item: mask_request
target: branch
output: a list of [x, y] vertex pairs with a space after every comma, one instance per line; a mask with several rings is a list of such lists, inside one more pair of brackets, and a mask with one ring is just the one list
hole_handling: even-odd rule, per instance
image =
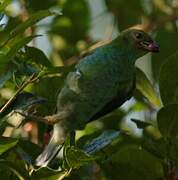
[[165, 25], [166, 23], [171, 22], [176, 22], [174, 21], [178, 20], [178, 14], [177, 12], [173, 12], [170, 16], [166, 16], [166, 17], [151, 21], [149, 19], [148, 24], [147, 22], [144, 26], [143, 24], [143, 29], [146, 31], [151, 31], [159, 28]]
[[67, 177], [71, 174], [72, 170], [72, 168], [70, 168], [70, 169], [66, 171], [66, 172], [59, 177], [58, 176], [57, 180], [61, 180], [65, 178], [66, 177]]
[[26, 79], [18, 89], [14, 95], [14, 96], [11, 97], [4, 105], [0, 110], [0, 114], [1, 113], [7, 109], [14, 99], [16, 99], [16, 98], [23, 90], [27, 85], [37, 80], [38, 79], [38, 75], [36, 78], [35, 74], [33, 74], [28, 78]]

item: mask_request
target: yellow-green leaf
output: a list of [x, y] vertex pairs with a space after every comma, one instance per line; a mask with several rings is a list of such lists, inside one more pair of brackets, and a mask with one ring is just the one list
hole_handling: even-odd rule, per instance
[[146, 76], [143, 71], [142, 71], [138, 68], [136, 68], [136, 88], [148, 101], [156, 107], [160, 107], [161, 106], [161, 102], [158, 96], [158, 95], [154, 89], [151, 83]]

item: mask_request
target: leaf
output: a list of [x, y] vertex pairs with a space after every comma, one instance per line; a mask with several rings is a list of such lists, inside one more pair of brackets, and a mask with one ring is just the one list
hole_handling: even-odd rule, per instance
[[48, 67], [44, 69], [41, 71], [39, 76], [42, 77], [44, 77], [50, 75], [54, 75], [58, 76], [62, 73], [66, 73], [70, 71], [69, 70], [72, 68], [70, 67], [61, 66], [57, 66], [55, 67]]
[[1, 118], [7, 115], [13, 111], [24, 111], [33, 106], [47, 102], [45, 101], [47, 100], [41, 97], [36, 96], [31, 93], [26, 92], [22, 92], [24, 93], [19, 94], [11, 103], [4, 111], [0, 113], [0, 116]]
[[9, 71], [4, 74], [0, 76], [0, 88], [2, 88], [7, 81], [12, 77], [13, 73], [10, 71]]
[[37, 145], [32, 143], [32, 142], [26, 140], [22, 140], [20, 139], [17, 145], [16, 151], [18, 155], [19, 157], [20, 155], [21, 160], [22, 160], [27, 163], [30, 164], [34, 164], [37, 157], [41, 152], [42, 149]]
[[33, 94], [28, 92], [24, 92], [20, 94], [19, 94], [15, 100], [13, 104], [13, 110], [25, 110], [30, 106], [36, 105], [38, 104], [42, 104], [47, 102], [47, 100], [41, 97], [37, 96], [36, 96]]
[[[163, 168], [161, 161], [150, 153], [146, 151], [139, 146], [135, 145], [126, 145], [126, 146], [118, 148], [118, 150], [112, 157], [112, 163], [116, 164], [119, 168], [117, 173], [120, 178], [125, 180], [130, 179], [143, 179], [143, 176], [146, 180], [153, 179], [151, 180], [156, 180], [162, 177], [163, 177], [164, 173]], [[132, 177], [133, 175], [134, 177], [134, 178]]]
[[40, 49], [33, 47], [26, 46], [25, 48], [26, 54], [31, 60], [31, 61], [36, 63], [39, 64], [43, 65], [44, 66], [50, 67], [51, 65], [50, 61], [48, 59], [44, 53]]
[[1, 134], [1, 137], [4, 132], [7, 126], [13, 126], [9, 124], [5, 119], [1, 119], [0, 122], [0, 136]]
[[0, 137], [0, 155], [2, 155], [2, 154], [15, 146], [17, 146], [15, 145], [19, 142], [18, 141], [17, 139], [10, 138]]
[[158, 127], [161, 133], [165, 138], [169, 138], [174, 137], [177, 135], [178, 135], [178, 104], [171, 104], [169, 105], [168, 105], [164, 107], [158, 112], [157, 117]]
[[[25, 180], [25, 177], [22, 176], [25, 175], [20, 172], [22, 171], [19, 171], [19, 167], [16, 167], [16, 164], [10, 161], [4, 160], [5, 159], [0, 159], [0, 166], [5, 167], [6, 171], [10, 171], [17, 176], [19, 180]], [[27, 175], [27, 172], [26, 173]], [[12, 175], [11, 176], [12, 178]]]
[[2, 0], [4, 1], [0, 1], [0, 12], [3, 12], [8, 5], [13, 1], [9, 0]]
[[1, 56], [0, 57], [1, 64], [0, 65], [0, 71], [3, 71], [5, 67], [5, 66], [16, 54], [23, 46], [27, 44], [33, 39], [38, 36], [27, 36], [29, 37], [21, 38], [21, 39], [14, 42], [6, 54], [4, 54]]
[[109, 131], [104, 131], [100, 136], [92, 140], [89, 144], [85, 145], [84, 150], [87, 154], [92, 154], [98, 151], [99, 151], [107, 146], [115, 139], [119, 136], [119, 132], [118, 131], [108, 130]]
[[21, 63], [17, 65], [17, 61], [16, 63], [17, 67], [15, 67], [16, 72], [14, 73], [16, 80], [18, 77], [25, 76], [30, 76], [34, 74], [36, 74], [36, 75], [40, 73], [41, 72], [39, 68], [38, 68], [33, 65], [26, 62], [21, 62]]
[[57, 14], [48, 10], [42, 10], [40, 11], [39, 11], [30, 16], [30, 18], [24, 22], [19, 25], [14, 29], [10, 32], [9, 39], [10, 39], [25, 31], [28, 27], [30, 27], [39, 21], [49, 16], [51, 16]]
[[60, 171], [51, 169], [48, 167], [43, 167], [37, 170], [33, 170], [35, 171], [32, 173], [31, 179], [34, 180], [39, 180], [37, 179], [43, 180], [43, 179], [47, 180], [51, 180], [62, 179], [67, 175], [68, 171], [66, 170]]
[[[158, 80], [161, 66], [165, 62], [167, 57], [168, 57], [172, 54], [177, 51], [178, 47], [177, 41], [178, 37], [178, 29], [175, 22], [172, 23], [174, 24], [169, 24], [169, 26], [162, 27], [159, 29], [158, 30], [156, 34], [156, 42], [158, 42], [160, 46], [160, 53], [153, 53], [152, 58], [152, 68], [153, 74], [155, 79]], [[171, 46], [170, 48], [170, 44], [171, 42]], [[167, 27], [169, 28], [166, 28]]]
[[156, 107], [160, 107], [161, 105], [160, 99], [159, 99], [157, 94], [152, 85], [144, 73], [138, 68], [136, 68], [136, 89], [140, 91], [143, 96], [152, 104]]
[[150, 123], [139, 120], [135, 119], [131, 119], [131, 121], [135, 123], [137, 127], [138, 128], [140, 129], [144, 129], [148, 126], [153, 125]]
[[177, 72], [178, 66], [178, 51], [171, 56], [167, 58], [166, 62], [162, 65], [159, 77], [159, 86], [161, 98], [163, 102], [164, 106], [165, 105], [173, 103], [178, 103], [178, 70]]
[[164, 139], [164, 138], [155, 139], [151, 138], [148, 136], [144, 136], [143, 143], [142, 142], [142, 147], [145, 147], [143, 148], [157, 157], [162, 158], [160, 159], [164, 159], [166, 157], [167, 159], [168, 151], [167, 153], [168, 147], [167, 149], [168, 145], [167, 143]]
[[13, 43], [12, 42], [12, 46], [9, 42], [10, 50], [7, 52], [6, 57], [8, 59], [9, 59], [13, 57], [18, 50], [19, 50], [27, 44], [33, 39], [37, 37], [39, 37], [39, 35], [35, 35], [37, 36], [30, 36], [22, 38], [21, 39], [16, 41]]
[[68, 147], [66, 150], [65, 155], [66, 161], [69, 167], [72, 168], [79, 168], [79, 167], [87, 164], [94, 160], [95, 159], [91, 156], [87, 154], [83, 151], [75, 147], [71, 146], [72, 147]]
[[34, 161], [41, 152], [42, 150], [38, 145], [33, 143], [28, 140], [25, 140], [19, 139], [18, 146], [17, 144], [18, 148], [19, 148], [24, 151], [24, 153], [28, 156], [27, 159], [30, 159], [33, 164]]

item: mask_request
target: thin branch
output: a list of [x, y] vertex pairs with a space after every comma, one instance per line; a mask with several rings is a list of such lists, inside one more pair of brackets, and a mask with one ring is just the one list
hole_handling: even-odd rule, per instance
[[166, 24], [166, 23], [171, 22], [176, 22], [174, 21], [178, 20], [178, 13], [174, 12], [172, 15], [164, 17], [165, 18], [161, 18], [153, 21], [148, 21], [148, 24], [147, 22], [144, 26], [143, 24], [143, 29], [146, 31], [152, 31], [156, 29], [160, 28]]
[[56, 180], [60, 180], [64, 179], [64, 178], [69, 176], [72, 171], [72, 168], [70, 168], [70, 169], [66, 171], [63, 175], [62, 175]]
[[26, 79], [18, 89], [14, 95], [14, 96], [11, 97], [0, 110], [0, 114], [1, 113], [7, 109], [12, 102], [23, 90], [28, 84], [32, 83], [38, 79], [38, 75], [36, 78], [35, 74], [33, 74], [28, 78]]

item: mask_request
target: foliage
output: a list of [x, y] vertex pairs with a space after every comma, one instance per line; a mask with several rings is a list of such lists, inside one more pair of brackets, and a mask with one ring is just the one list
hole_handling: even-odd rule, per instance
[[[134, 0], [129, 2], [122, 0], [102, 0], [106, 10], [113, 17], [114, 27], [107, 28], [121, 30], [142, 22], [142, 28], [152, 33], [161, 46], [161, 53], [151, 56], [151, 71], [153, 72], [152, 83], [142, 70], [137, 69], [136, 90], [134, 97], [135, 101], [130, 108], [119, 109], [92, 123], [88, 124], [84, 130], [77, 131], [76, 146], [69, 146], [69, 138], [66, 139], [63, 152], [63, 159], [57, 159], [48, 167], [34, 168], [34, 161], [49, 140], [50, 132], [52, 128], [40, 122], [36, 122], [21, 115], [22, 113], [26, 115], [30, 114], [43, 116], [55, 113], [57, 96], [63, 84], [63, 80], [79, 59], [79, 55], [96, 41], [89, 32], [93, 24], [97, 25], [100, 23], [92, 23], [91, 8], [88, 1], [82, 0], [75, 1], [71, 0], [37, 0], [14, 0], [0, 0], [0, 101], [0, 169], [1, 179], [57, 179], [100, 179], [139, 180], [146, 179], [150, 180], [167, 179], [172, 180], [178, 177], [177, 171], [178, 165], [178, 73], [178, 46], [177, 42], [178, 36], [178, 27], [176, 23], [178, 19], [178, 2], [165, 0], [160, 1]], [[51, 49], [48, 54], [37, 46], [38, 42], [45, 34], [50, 42], [46, 42]], [[127, 125], [124, 120], [133, 114], [143, 112], [146, 119], [132, 118]], [[20, 6], [22, 10], [16, 11], [15, 6]], [[46, 33], [39, 33], [41, 29], [46, 29]], [[98, 15], [103, 16], [108, 14], [104, 12]], [[96, 2], [92, 1], [94, 8]], [[95, 17], [94, 21], [101, 17]], [[131, 122], [134, 128], [130, 128]], [[140, 132], [140, 137], [136, 134]], [[41, 42], [40, 47], [44, 46]]]

